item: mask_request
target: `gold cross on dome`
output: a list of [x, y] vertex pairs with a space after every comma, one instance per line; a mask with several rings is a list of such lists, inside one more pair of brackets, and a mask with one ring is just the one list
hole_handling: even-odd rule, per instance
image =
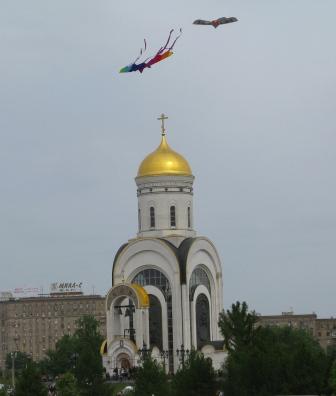
[[162, 136], [165, 136], [165, 133], [164, 120], [168, 119], [167, 115], [166, 117], [164, 113], [163, 112], [159, 118], [157, 118], [157, 120], [161, 120], [161, 126]]

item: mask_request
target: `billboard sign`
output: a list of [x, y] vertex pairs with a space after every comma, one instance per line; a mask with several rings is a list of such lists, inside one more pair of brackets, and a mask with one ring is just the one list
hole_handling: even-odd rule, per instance
[[0, 292], [0, 301], [7, 301], [14, 298], [12, 292], [6, 291], [4, 292]]
[[81, 282], [55, 282], [50, 285], [50, 294], [82, 294], [82, 287], [83, 283]]
[[35, 297], [39, 295], [40, 293], [40, 288], [34, 287], [29, 287], [25, 286], [23, 287], [18, 287], [14, 288], [13, 293], [13, 294], [15, 298], [26, 297]]

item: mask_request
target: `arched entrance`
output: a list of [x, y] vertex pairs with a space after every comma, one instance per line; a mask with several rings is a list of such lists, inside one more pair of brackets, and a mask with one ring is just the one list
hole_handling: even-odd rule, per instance
[[130, 358], [126, 353], [122, 353], [117, 356], [117, 367], [120, 368], [127, 370], [128, 370], [133, 366]]

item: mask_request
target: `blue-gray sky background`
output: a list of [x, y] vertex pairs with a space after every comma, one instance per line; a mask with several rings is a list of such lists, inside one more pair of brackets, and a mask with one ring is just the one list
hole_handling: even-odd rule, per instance
[[[95, 291], [104, 294], [111, 285], [111, 268], [114, 254], [121, 244], [137, 233], [136, 187], [133, 178], [142, 159], [159, 144], [160, 136], [158, 115], [164, 111], [168, 116], [167, 129], [169, 144], [187, 158], [195, 176], [195, 222], [198, 233], [212, 239], [219, 251], [223, 264], [225, 308], [237, 300], [246, 300], [253, 309], [263, 314], [276, 314], [293, 308], [296, 313], [317, 313], [320, 317], [335, 315], [336, 243], [336, 192], [335, 179], [336, 157], [336, 101], [335, 0], [240, 0], [136, 1], [89, 0], [25, 1], [2, 0], [0, 7], [0, 177], [1, 183], [0, 206], [0, 291], [26, 285], [47, 288], [52, 281], [84, 281], [88, 292], [95, 286]], [[159, 48], [166, 39], [170, 28], [184, 30], [172, 57], [142, 73], [118, 74], [118, 70], [134, 59], [146, 36], [149, 55]], [[238, 16], [239, 22], [214, 29], [192, 25], [193, 19]]]

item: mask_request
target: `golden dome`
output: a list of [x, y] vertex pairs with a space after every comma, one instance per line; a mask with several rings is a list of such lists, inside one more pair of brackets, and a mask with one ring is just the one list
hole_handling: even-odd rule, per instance
[[191, 169], [186, 159], [181, 155], [171, 149], [168, 144], [166, 138], [165, 133], [163, 133], [161, 142], [157, 149], [151, 153], [144, 159], [140, 165], [137, 176], [139, 177], [146, 176], [171, 175], [179, 175], [188, 176], [192, 175]]

